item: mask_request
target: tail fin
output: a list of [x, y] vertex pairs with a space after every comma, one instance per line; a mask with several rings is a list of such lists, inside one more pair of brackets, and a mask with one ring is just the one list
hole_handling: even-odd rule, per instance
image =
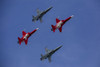
[[52, 27], [51, 31], [55, 32], [55, 26], [53, 25], [51, 25]]
[[36, 20], [35, 16], [32, 16], [32, 21], [35, 22]]
[[18, 42], [21, 46], [22, 39], [18, 37]]

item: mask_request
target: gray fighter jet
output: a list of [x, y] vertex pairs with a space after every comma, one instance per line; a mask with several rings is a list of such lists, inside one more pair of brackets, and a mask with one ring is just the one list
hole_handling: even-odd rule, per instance
[[49, 62], [51, 62], [51, 58], [52, 54], [53, 54], [62, 47], [62, 45], [53, 50], [48, 50], [47, 48], [45, 49], [46, 53], [47, 54], [43, 55], [41, 53], [41, 58], [40, 59], [41, 61], [48, 58]]
[[52, 7], [48, 8], [46, 11], [45, 9], [42, 13], [38, 8], [37, 11], [37, 16], [31, 16], [33, 17], [32, 21], [35, 22], [40, 19], [40, 22], [42, 22], [42, 18], [44, 14], [45, 15], [49, 10], [53, 8], [54, 7]]

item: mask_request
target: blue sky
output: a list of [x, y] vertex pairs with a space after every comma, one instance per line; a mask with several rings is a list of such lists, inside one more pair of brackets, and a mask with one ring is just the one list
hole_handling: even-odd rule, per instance
[[[0, 52], [0, 67], [100, 67], [100, 18], [100, 1], [98, 0], [8, 0], [1, 0], [0, 3], [0, 22], [1, 20], [0, 27], [1, 32], [0, 35], [1, 39]], [[40, 53], [45, 54], [45, 52], [44, 48], [47, 47], [49, 48], [47, 49], [54, 49], [60, 45], [63, 45], [63, 47], [52, 56], [52, 62], [50, 63], [49, 64], [48, 60], [40, 61]], [[67, 18], [72, 15], [74, 15], [74, 17], [66, 23], [63, 27], [63, 31], [60, 33], [57, 29], [55, 33], [54, 34], [51, 30], [51, 24], [55, 25], [56, 23], [55, 19], [58, 18], [61, 20], [63, 20]], [[25, 43], [23, 43], [20, 45], [16, 42], [18, 41], [17, 37], [22, 37], [22, 31], [29, 32], [30, 32], [37, 28], [39, 28], [39, 29], [35, 34], [30, 37], [28, 41], [28, 45], [25, 45]], [[43, 23], [40, 23], [40, 21], [38, 21], [35, 23], [32, 22], [32, 15], [36, 16], [36, 10], [37, 8], [41, 10], [42, 11], [50, 7], [50, 6], [54, 6], [53, 7], [47, 14], [43, 16]]]

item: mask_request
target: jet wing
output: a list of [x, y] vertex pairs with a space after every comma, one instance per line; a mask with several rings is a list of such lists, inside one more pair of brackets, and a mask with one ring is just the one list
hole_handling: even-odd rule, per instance
[[51, 62], [51, 57], [52, 56], [48, 57], [49, 62]]
[[56, 23], [60, 22], [60, 21], [57, 17], [56, 19]]
[[38, 8], [37, 10], [37, 14], [38, 16], [41, 12]]
[[25, 40], [24, 40], [26, 45], [27, 45], [28, 39], [27, 39]]
[[27, 32], [22, 31], [22, 32], [23, 37], [26, 33]]
[[50, 50], [46, 48], [45, 47], [45, 51], [47, 54]]
[[62, 27], [61, 28], [60, 26], [59, 31], [62, 32]]

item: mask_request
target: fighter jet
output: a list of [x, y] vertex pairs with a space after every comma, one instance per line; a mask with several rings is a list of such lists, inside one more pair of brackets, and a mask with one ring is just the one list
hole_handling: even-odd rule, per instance
[[52, 54], [53, 54], [62, 47], [62, 45], [53, 50], [49, 50], [46, 48], [45, 47], [46, 54], [44, 55], [41, 54], [41, 58], [40, 59], [41, 61], [48, 58], [49, 62], [51, 62], [51, 58]]
[[53, 8], [54, 7], [52, 7], [48, 8], [46, 11], [45, 9], [42, 13], [38, 8], [37, 11], [37, 16], [31, 16], [33, 17], [32, 21], [35, 22], [40, 19], [40, 22], [42, 22], [42, 18], [49, 10]]
[[52, 27], [51, 31], [55, 32], [56, 29], [59, 29], [60, 32], [62, 32], [62, 26], [69, 20], [73, 17], [73, 15], [64, 20], [58, 20], [60, 19], [56, 18], [56, 25], [54, 26], [55, 25], [51, 25]]
[[24, 41], [27, 46], [28, 39], [32, 34], [36, 32], [39, 28], [37, 28], [31, 32], [25, 33], [27, 32], [22, 31], [22, 33], [23, 37], [21, 38], [18, 37], [18, 42], [21, 46], [21, 42], [23, 42]]

